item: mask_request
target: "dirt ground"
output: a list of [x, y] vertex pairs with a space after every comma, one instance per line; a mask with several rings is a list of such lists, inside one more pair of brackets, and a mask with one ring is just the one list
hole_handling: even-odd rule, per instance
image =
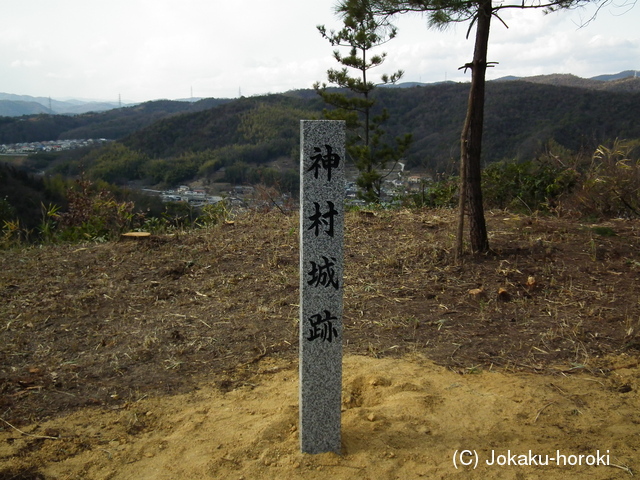
[[351, 212], [346, 220], [342, 454], [307, 455], [299, 453], [297, 423], [298, 217], [277, 212], [244, 215], [212, 229], [107, 244], [59, 245], [0, 252], [0, 479], [171, 479], [336, 478], [341, 479], [470, 478], [625, 478], [638, 471], [640, 441], [639, 357], [640, 347], [640, 221], [620, 220], [594, 224], [565, 219], [515, 216], [501, 211], [487, 214], [492, 254], [455, 263], [451, 252], [455, 220], [450, 211]]

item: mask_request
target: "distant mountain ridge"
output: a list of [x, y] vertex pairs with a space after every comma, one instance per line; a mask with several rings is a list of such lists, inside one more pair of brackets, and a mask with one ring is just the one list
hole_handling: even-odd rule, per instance
[[[121, 104], [117, 102], [70, 100], [56, 100], [49, 97], [37, 97], [4, 93], [0, 92], [0, 117], [13, 117], [27, 115], [47, 114], [62, 115], [79, 115], [91, 112], [99, 113], [119, 108], [133, 106], [137, 104]], [[628, 70], [614, 74], [604, 74], [586, 79], [570, 74], [554, 74], [526, 77], [507, 76], [494, 80], [495, 82], [516, 80], [542, 84], [568, 86], [600, 90], [623, 91], [640, 91], [640, 80], [637, 76], [638, 70]], [[456, 83], [449, 81], [428, 83], [416, 82], [406, 82], [387, 86], [391, 88], [409, 88], [450, 83]], [[204, 99], [198, 98], [172, 100], [176, 102], [196, 103]]]
[[165, 117], [209, 109], [231, 101], [227, 99], [205, 99], [194, 102], [180, 101], [158, 100], [120, 108], [114, 108], [100, 112], [91, 112], [75, 115], [54, 115], [46, 114], [42, 115], [37, 111], [28, 117], [30, 121], [23, 121], [20, 115], [0, 117], [0, 144], [7, 144], [53, 140], [88, 138], [97, 138], [118, 139], [147, 126]]
[[583, 78], [570, 74], [554, 74], [525, 77], [518, 77], [512, 76], [502, 77], [493, 81], [512, 81], [516, 80], [533, 83], [560, 86], [583, 88], [594, 90], [617, 91], [621, 92], [630, 91], [640, 91], [640, 80], [637, 76], [638, 71], [634, 70], [628, 70], [615, 74], [609, 74], [601, 75], [589, 78]]
[[605, 75], [607, 74], [594, 77], [591, 77], [591, 80], [606, 81], [613, 81], [622, 79], [630, 77], [637, 78], [638, 74], [638, 70], [627, 70], [617, 74]]
[[[640, 91], [640, 79], [637, 75], [639, 71], [633, 70], [627, 70], [616, 74], [606, 74], [588, 78], [584, 78], [571, 74], [551, 74], [526, 77], [510, 76], [506, 76], [490, 81], [493, 82], [520, 81], [542, 84], [583, 88], [596, 90], [619, 91]], [[449, 83], [456, 83], [449, 81], [429, 83], [417, 82], [405, 82], [393, 85], [389, 85], [390, 88], [405, 88], [420, 87], [429, 85]]]
[[107, 102], [72, 100], [61, 101], [46, 97], [34, 97], [26, 95], [19, 95], [4, 93], [0, 93], [0, 116], [17, 116], [37, 114], [58, 114], [73, 115], [91, 112], [100, 112], [109, 110], [123, 106], [118, 103], [112, 102]]

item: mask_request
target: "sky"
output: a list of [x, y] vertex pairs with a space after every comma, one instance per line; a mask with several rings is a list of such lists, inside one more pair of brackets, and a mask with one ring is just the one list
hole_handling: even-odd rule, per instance
[[[236, 98], [312, 87], [315, 81], [326, 81], [326, 70], [339, 66], [332, 56], [334, 48], [317, 31], [316, 25], [324, 25], [329, 29], [340, 29], [341, 22], [334, 12], [337, 0], [110, 0], [0, 0], [0, 92], [53, 98], [137, 102], [158, 99], [182, 99], [192, 97]], [[558, 73], [571, 73], [584, 78], [640, 68], [640, 6], [635, 6], [628, 0], [616, 0], [599, 11], [593, 20], [584, 25], [596, 12], [595, 4], [583, 9], [561, 11], [546, 15], [539, 10], [507, 11], [502, 17], [509, 29], [495, 19], [492, 23], [488, 61], [500, 62], [488, 71], [488, 78], [493, 79], [509, 75], [524, 76]], [[472, 59], [474, 30], [467, 40], [467, 24], [455, 25], [444, 31], [429, 29], [425, 17], [414, 14], [398, 16], [395, 23], [399, 30], [397, 37], [375, 51], [388, 53], [385, 63], [370, 72], [374, 77], [402, 69], [407, 82], [469, 81], [470, 73], [465, 74], [458, 68]]]

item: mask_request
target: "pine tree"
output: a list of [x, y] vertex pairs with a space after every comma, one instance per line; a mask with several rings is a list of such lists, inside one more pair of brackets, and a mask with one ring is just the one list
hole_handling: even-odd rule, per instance
[[[349, 133], [347, 140], [346, 150], [359, 172], [357, 183], [360, 189], [359, 195], [361, 199], [371, 203], [380, 203], [382, 186], [385, 176], [384, 171], [390, 163], [396, 164], [400, 160], [412, 142], [410, 133], [395, 139], [395, 146], [383, 142], [385, 132], [381, 125], [390, 117], [385, 108], [378, 114], [374, 114], [375, 100], [372, 93], [377, 86], [392, 84], [398, 81], [403, 75], [403, 71], [398, 71], [391, 75], [382, 74], [378, 83], [372, 82], [368, 71], [383, 64], [387, 53], [373, 55], [370, 51], [396, 37], [396, 28], [385, 23], [379, 23], [370, 12], [368, 0], [352, 0], [343, 15], [344, 26], [339, 32], [327, 31], [323, 25], [317, 27], [322, 36], [334, 46], [349, 48], [349, 55], [344, 55], [337, 49], [333, 52], [334, 58], [344, 67], [340, 69], [329, 69], [327, 75], [329, 84], [335, 85], [339, 89], [330, 89], [326, 83], [317, 82], [313, 87], [324, 101], [336, 109], [324, 111], [325, 119], [345, 120]], [[350, 69], [357, 71], [355, 76], [350, 75]]]

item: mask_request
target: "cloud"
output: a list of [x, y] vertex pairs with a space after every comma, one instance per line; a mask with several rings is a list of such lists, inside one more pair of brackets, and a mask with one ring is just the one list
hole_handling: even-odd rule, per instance
[[48, 79], [63, 80], [69, 80], [74, 78], [74, 76], [69, 72], [62, 73], [58, 72], [48, 72], [43, 76]]
[[25, 60], [15, 60], [9, 65], [13, 68], [32, 68], [37, 67], [41, 65], [41, 62], [38, 60], [29, 60], [23, 59]]
[[[239, 87], [247, 95], [309, 87], [316, 81], [326, 80], [326, 69], [339, 67], [331, 55], [334, 48], [316, 31], [316, 25], [323, 24], [329, 29], [341, 28], [341, 22], [334, 14], [336, 0], [315, 0], [311, 2], [296, 0], [246, 0], [234, 3], [220, 0], [111, 0], [107, 2], [88, 2], [84, 0], [65, 0], [64, 7], [49, 0], [31, 0], [13, 3], [3, 14], [4, 29], [0, 29], [0, 74], [5, 91], [36, 95], [102, 97], [142, 101], [157, 98], [185, 98], [193, 87], [195, 96], [237, 96]], [[581, 30], [578, 26], [594, 14], [595, 5], [579, 11], [568, 10], [546, 15], [539, 11], [503, 12], [508, 29], [495, 19], [492, 26], [488, 60], [501, 62], [489, 71], [489, 78], [511, 75], [569, 72], [584, 76], [613, 72], [640, 67], [640, 40], [637, 26], [639, 8], [616, 17], [603, 9], [594, 21]], [[475, 29], [466, 39], [468, 24], [453, 25], [443, 32], [427, 28], [426, 19], [418, 15], [402, 15], [397, 18], [399, 36], [379, 49], [388, 53], [388, 59], [373, 75], [405, 70], [404, 81], [468, 81], [470, 77], [457, 69], [472, 59]], [[28, 21], [29, 29], [15, 27]]]

